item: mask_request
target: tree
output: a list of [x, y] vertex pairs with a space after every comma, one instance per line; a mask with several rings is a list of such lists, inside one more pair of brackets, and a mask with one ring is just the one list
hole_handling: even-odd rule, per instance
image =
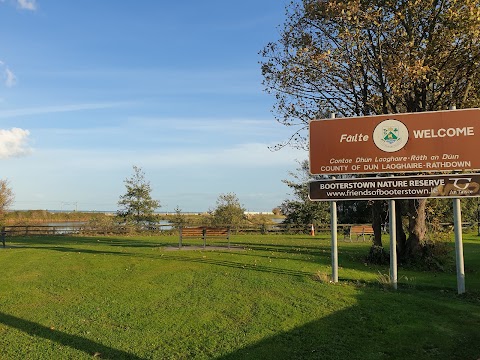
[[0, 179], [0, 219], [3, 220], [5, 211], [13, 204], [14, 200], [14, 194], [12, 190], [9, 185], [8, 181], [3, 179]]
[[245, 208], [241, 204], [236, 194], [234, 193], [228, 193], [226, 194], [220, 194], [216, 202], [216, 208], [212, 211], [213, 219], [213, 225], [218, 226], [230, 226], [236, 228], [242, 224], [246, 220], [245, 213]]
[[[452, 224], [452, 220], [454, 215], [452, 199], [436, 198], [428, 201], [426, 209], [427, 222], [428, 228], [434, 232], [442, 231], [444, 226], [441, 224]], [[479, 203], [479, 198], [463, 198], [461, 202], [461, 206], [462, 220], [464, 223], [477, 224], [478, 219]]]
[[276, 207], [272, 209], [272, 213], [276, 216], [278, 216], [282, 215], [282, 213], [280, 207]]
[[290, 172], [289, 175], [294, 179], [282, 181], [293, 191], [293, 199], [284, 200], [280, 207], [281, 211], [286, 217], [283, 223], [297, 227], [303, 227], [310, 224], [325, 224], [329, 222], [329, 206], [327, 202], [312, 202], [309, 198], [309, 193], [308, 184], [310, 180], [316, 179], [309, 174], [309, 165], [307, 160], [304, 161], [299, 163], [300, 167], [296, 169], [296, 172]]
[[126, 193], [120, 196], [118, 203], [121, 209], [117, 211], [117, 215], [127, 221], [139, 226], [144, 223], [155, 222], [154, 210], [160, 207], [160, 202], [151, 198], [152, 189], [149, 182], [145, 179], [145, 174], [141, 168], [133, 165], [133, 174], [131, 177], [124, 180], [126, 189]]
[[[278, 147], [289, 145], [307, 147], [305, 131], [310, 120], [332, 112], [346, 117], [379, 114], [444, 110], [455, 104], [457, 108], [474, 107], [480, 105], [480, 10], [477, 0], [332, 0], [328, 1], [308, 0], [294, 0], [287, 8], [287, 18], [278, 41], [270, 43], [260, 52], [264, 59], [261, 63], [265, 89], [276, 97], [275, 113], [279, 123], [296, 128], [291, 138]], [[425, 216], [426, 200], [409, 200], [403, 211], [409, 216], [408, 241], [400, 226], [398, 238], [405, 242], [399, 246], [401, 258], [411, 256], [421, 249], [426, 231]]]
[[185, 217], [182, 213], [182, 212], [181, 208], [177, 205], [178, 206], [174, 209], [175, 213], [171, 218], [170, 221], [170, 223], [174, 225], [174, 227], [178, 229], [184, 226], [187, 222], [186, 218]]

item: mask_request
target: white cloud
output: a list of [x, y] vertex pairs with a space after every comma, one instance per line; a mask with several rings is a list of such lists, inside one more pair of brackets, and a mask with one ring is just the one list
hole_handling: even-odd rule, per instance
[[265, 169], [288, 166], [295, 167], [297, 160], [305, 158], [309, 154], [304, 151], [291, 148], [286, 148], [280, 151], [273, 152], [268, 149], [268, 144], [256, 143], [236, 144], [226, 148], [205, 149], [204, 147], [180, 149], [136, 150], [137, 149], [109, 150], [92, 149], [86, 150], [77, 150], [65, 148], [61, 149], [43, 149], [36, 152], [37, 156], [44, 156], [51, 159], [60, 157], [68, 159], [69, 164], [75, 164], [75, 167], [85, 169], [98, 168], [104, 170], [121, 168], [128, 164], [136, 164], [140, 162], [142, 166], [147, 166], [151, 168], [170, 169], [202, 169], [207, 172], [209, 168], [250, 169], [260, 168]]
[[272, 119], [250, 118], [218, 118], [214, 119], [204, 118], [200, 118], [150, 117], [143, 117], [136, 116], [129, 118], [129, 122], [136, 127], [148, 127], [153, 129], [157, 128], [160, 131], [172, 130], [181, 132], [186, 139], [187, 134], [195, 134], [197, 137], [200, 132], [207, 134], [214, 134], [230, 135], [260, 138], [262, 142], [271, 139], [282, 139], [291, 137], [292, 130], [284, 126], [277, 123]]
[[13, 128], [9, 130], [4, 130], [0, 129], [0, 159], [4, 159], [19, 156], [30, 154], [31, 150], [28, 146], [29, 131], [23, 129], [17, 128]]
[[9, 87], [13, 87], [16, 83], [16, 77], [14, 73], [10, 70], [4, 62], [0, 60], [0, 73], [3, 73], [3, 75], [0, 75], [0, 77], [3, 76], [5, 86]]
[[14, 117], [35, 115], [44, 114], [56, 113], [69, 112], [75, 112], [79, 111], [112, 108], [120, 106], [126, 103], [88, 103], [84, 104], [79, 104], [59, 105], [39, 107], [29, 108], [23, 108], [7, 110], [0, 110], [0, 118], [9, 118]]
[[14, 73], [8, 68], [5, 71], [5, 85], [8, 87], [13, 87], [16, 83], [16, 77]]
[[17, 2], [18, 6], [22, 9], [34, 11], [38, 8], [37, 7], [36, 0], [17, 0]]

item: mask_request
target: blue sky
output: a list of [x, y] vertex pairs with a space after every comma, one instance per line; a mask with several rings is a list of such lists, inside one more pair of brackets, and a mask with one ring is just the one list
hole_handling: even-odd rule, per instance
[[8, 179], [15, 194], [14, 209], [116, 210], [119, 196], [124, 193], [124, 179], [132, 175], [132, 165], [142, 167], [153, 188], [152, 196], [162, 203], [161, 211], [173, 211], [177, 206], [184, 211], [206, 211], [213, 208], [219, 194], [234, 192], [249, 211], [269, 211], [287, 197], [289, 190], [281, 181], [309, 154], [290, 148], [271, 153], [268, 147], [288, 138], [291, 130], [275, 122], [271, 109], [274, 99], [263, 91], [258, 52], [269, 42], [278, 38], [278, 27], [284, 20], [285, 0], [256, 0], [228, 1], [212, 0], [179, 2], [159, 0], [130, 1], [96, 0], [0, 0], [0, 178]]

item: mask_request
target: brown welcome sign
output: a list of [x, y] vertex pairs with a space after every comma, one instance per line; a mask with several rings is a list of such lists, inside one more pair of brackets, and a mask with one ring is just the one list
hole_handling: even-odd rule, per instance
[[480, 156], [478, 150], [480, 146], [480, 109], [460, 110], [384, 115], [350, 118], [341, 118], [325, 120], [315, 120], [310, 122], [310, 170], [312, 174], [394, 173], [425, 172], [435, 172], [459, 170], [473, 170], [480, 169]]

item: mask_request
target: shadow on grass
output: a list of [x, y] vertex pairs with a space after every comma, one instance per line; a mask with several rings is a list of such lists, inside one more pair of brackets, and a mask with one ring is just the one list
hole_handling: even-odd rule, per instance
[[19, 330], [31, 336], [45, 339], [67, 347], [81, 351], [93, 357], [97, 357], [103, 359], [116, 359], [143, 360], [143, 359], [133, 354], [121, 350], [115, 349], [93, 341], [76, 335], [71, 335], [61, 331], [51, 329], [42, 325], [10, 315], [0, 312], [0, 323], [12, 328]]
[[299, 277], [309, 277], [313, 275], [312, 273], [302, 271], [271, 267], [260, 265], [236, 262], [224, 260], [219, 260], [213, 259], [206, 257], [197, 258], [176, 256], [174, 255], [164, 255], [155, 257], [160, 260], [165, 260], [187, 262], [195, 263], [206, 264], [224, 267], [248, 270], [276, 274], [292, 276]]
[[117, 237], [99, 236], [95, 237], [85, 236], [67, 236], [57, 235], [55, 236], [42, 236], [20, 237], [12, 237], [7, 239], [7, 243], [10, 243], [26, 247], [30, 246], [35, 247], [45, 245], [55, 246], [70, 245], [101, 245], [117, 247], [140, 248], [155, 248], [165, 246], [172, 246], [179, 241], [169, 240], [174, 238], [166, 237], [165, 241], [146, 241], [133, 237]]
[[[480, 350], [477, 346], [480, 342], [480, 313], [478, 303], [468, 304], [450, 299], [451, 293], [446, 297], [432, 287], [429, 294], [401, 292], [380, 292], [376, 289], [361, 288], [358, 292], [355, 305], [341, 310], [325, 317], [271, 337], [265, 336], [259, 341], [217, 358], [217, 360], [264, 359], [280, 360], [287, 359], [325, 360], [332, 359], [475, 359], [480, 358]], [[38, 246], [38, 248], [59, 251], [141, 257], [163, 261], [176, 261], [197, 263], [283, 275], [305, 277], [313, 274], [305, 272], [217, 259], [189, 254], [167, 254], [118, 251], [110, 251], [87, 249], [80, 247], [85, 242], [78, 242], [79, 247], [55, 246]], [[9, 315], [0, 313], [0, 322], [34, 336], [44, 338], [89, 354], [96, 352], [102, 353], [101, 358], [114, 359], [141, 359], [133, 355], [83, 338], [52, 330], [41, 325]], [[478, 249], [478, 243], [472, 246]], [[342, 301], [340, 294], [337, 301]], [[328, 253], [322, 256], [329, 257]]]
[[[181, 252], [173, 252], [167, 255], [156, 252], [141, 252], [145, 249], [158, 250], [167, 247], [175, 247], [177, 240], [171, 237], [166, 237], [165, 242], [159, 243], [157, 238], [145, 240], [137, 239], [133, 237], [79, 237], [65, 236], [20, 238], [15, 244], [23, 248], [43, 249], [54, 251], [102, 255], [142, 257], [152, 259], [166, 260], [208, 264], [226, 267], [302, 277], [314, 275], [311, 273], [253, 264], [250, 262], [217, 260], [206, 256], [197, 257], [190, 254], [203, 253], [203, 250], [197, 250]], [[262, 244], [247, 241], [232, 243], [232, 247], [239, 245], [257, 251], [254, 256], [267, 258], [271, 256], [260, 252], [275, 252], [279, 254], [287, 254], [304, 255], [312, 258], [301, 260], [326, 265], [330, 264], [330, 249], [328, 241], [320, 241], [316, 247], [309, 244], [297, 244], [293, 240], [291, 245], [287, 244], [275, 244], [270, 241]], [[345, 244], [339, 251], [339, 257], [343, 264], [353, 269], [364, 271], [363, 259], [366, 255], [367, 246], [362, 246]], [[468, 284], [476, 285], [480, 283], [478, 266], [480, 257], [476, 255], [480, 248], [480, 241], [466, 241], [465, 246], [466, 271], [469, 277]], [[235, 256], [250, 256], [249, 252], [243, 253], [236, 252]], [[216, 253], [227, 253], [227, 250], [217, 250]], [[276, 259], [291, 259], [288, 257], [281, 257], [275, 256]], [[432, 285], [417, 285], [419, 287], [424, 286], [429, 289]], [[362, 264], [360, 268], [354, 265]], [[433, 285], [436, 289], [439, 285]]]
[[456, 299], [436, 298], [434, 294], [386, 292], [380, 292], [376, 289], [365, 288], [359, 291], [355, 305], [333, 313], [325, 317], [271, 337], [266, 337], [255, 343], [216, 358], [216, 360], [270, 360], [328, 360], [347, 359], [351, 360], [378, 359], [448, 359], [452, 360], [475, 359], [480, 358], [480, 334], [477, 330], [480, 325], [480, 315], [477, 304], [469, 303], [458, 304]]
[[80, 253], [84, 254], [103, 255], [121, 255], [136, 256], [137, 254], [132, 253], [115, 251], [99, 250], [87, 249], [78, 247], [74, 248], [75, 247], [55, 246], [51, 247], [47, 246], [26, 246], [23, 248], [32, 249], [46, 250], [62, 252]]
[[308, 277], [314, 275], [308, 272], [277, 268], [260, 265], [223, 260], [212, 259], [206, 256], [197, 257], [176, 255], [172, 254], [149, 254], [124, 251], [114, 251], [87, 249], [79, 247], [53, 246], [24, 246], [23, 248], [39, 249], [44, 250], [85, 254], [102, 255], [125, 256], [144, 258], [166, 261], [177, 261], [181, 262], [205, 264], [238, 269], [293, 276], [300, 277]]
[[[278, 244], [270, 243], [266, 244], [252, 243], [250, 242], [238, 243], [248, 249], [259, 251], [277, 252], [280, 253], [320, 256], [324, 256], [325, 253], [330, 254], [331, 248], [330, 240], [321, 239], [314, 245], [304, 245], [293, 242], [290, 244]], [[364, 257], [368, 252], [370, 243], [366, 242], [364, 243], [340, 243], [340, 247], [339, 251], [350, 256], [359, 256]]]
[[[48, 246], [51, 248], [56, 247], [68, 247], [86, 245], [99, 245], [134, 249], [168, 247], [174, 248], [178, 247], [178, 236], [167, 236], [159, 241], [158, 237], [146, 240], [132, 235], [131, 237], [87, 236], [67, 236], [57, 235], [55, 236], [38, 236], [11, 238], [9, 242], [25, 247], [30, 247], [37, 248]], [[319, 239], [318, 244], [312, 245], [299, 244], [299, 241], [311, 240], [308, 238], [292, 239], [292, 242], [287, 244], [279, 244], [271, 241], [264, 243], [256, 243], [248, 241], [242, 241], [241, 235], [231, 240], [231, 247], [242, 247], [257, 251], [264, 251], [280, 253], [313, 256], [324, 256], [329, 254], [330, 250], [329, 240]], [[365, 247], [347, 248], [340, 249], [342, 253], [347, 254], [351, 257], [362, 257], [366, 255]], [[227, 242], [218, 242], [216, 238], [215, 240], [207, 241], [207, 249], [210, 247], [220, 246], [227, 247]], [[200, 240], [196, 241], [184, 242], [184, 247], [188, 248], [188, 245], [195, 246], [203, 246], [203, 241]]]

